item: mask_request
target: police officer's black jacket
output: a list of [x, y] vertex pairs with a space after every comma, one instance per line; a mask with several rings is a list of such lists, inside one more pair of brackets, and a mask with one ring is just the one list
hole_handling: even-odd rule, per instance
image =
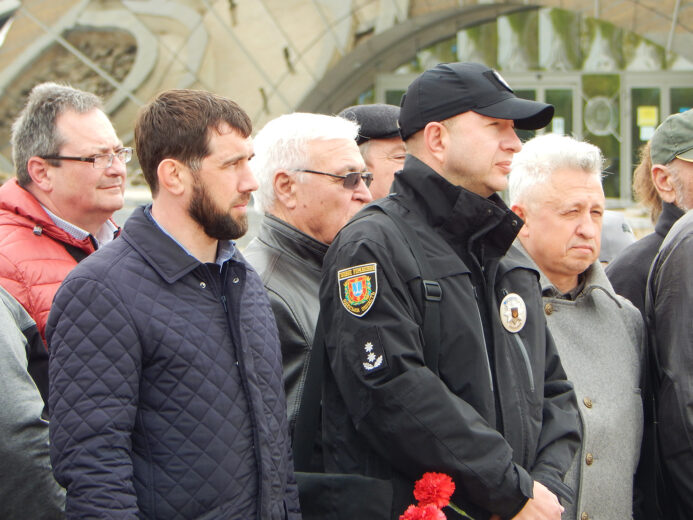
[[[397, 174], [389, 197], [378, 203], [390, 206], [419, 240], [441, 287], [438, 377], [424, 363], [421, 275], [410, 249], [388, 215], [373, 207], [365, 207], [339, 234], [325, 258], [320, 296], [329, 369], [325, 377], [323, 404], [323, 441], [326, 472], [362, 474], [392, 480], [394, 487], [393, 519], [415, 500], [411, 494], [414, 482], [426, 471], [447, 472], [457, 485], [453, 501], [479, 520], [495, 513], [506, 519], [515, 515], [532, 495], [533, 478], [560, 496], [572, 499], [572, 491], [562, 481], [580, 442], [578, 412], [572, 385], [567, 379], [544, 317], [537, 273], [519, 250], [508, 250], [523, 222], [495, 195], [486, 199], [448, 182], [416, 158], [408, 155], [403, 171]], [[504, 297], [515, 292], [526, 303], [526, 322], [518, 333], [507, 332], [500, 319], [499, 307]]]

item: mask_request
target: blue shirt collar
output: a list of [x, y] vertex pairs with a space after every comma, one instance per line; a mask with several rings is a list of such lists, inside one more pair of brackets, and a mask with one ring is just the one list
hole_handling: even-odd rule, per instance
[[[219, 240], [218, 243], [216, 260], [213, 262], [221, 267], [226, 262], [232, 258], [236, 250], [235, 242], [231, 240]], [[145, 215], [166, 235], [172, 240], [189, 255], [195, 258], [195, 256], [189, 251], [174, 237], [164, 228], [158, 223], [151, 213], [151, 203], [144, 208]]]
[[[78, 240], [83, 240], [90, 236], [89, 232], [61, 218], [49, 210], [44, 205], [40, 204], [46, 213], [57, 227], [68, 233], [69, 235]], [[98, 247], [100, 247], [113, 240], [118, 229], [109, 218], [101, 227], [94, 237]]]

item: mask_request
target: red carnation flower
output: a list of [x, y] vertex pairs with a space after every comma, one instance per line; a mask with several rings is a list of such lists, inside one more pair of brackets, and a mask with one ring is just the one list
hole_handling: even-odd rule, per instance
[[400, 516], [400, 520], [446, 520], [445, 514], [436, 506], [432, 504], [429, 504], [424, 506], [420, 506], [410, 505], [407, 509], [404, 514]]
[[415, 483], [414, 496], [418, 501], [420, 506], [424, 506], [432, 504], [439, 508], [447, 506], [455, 489], [455, 485], [450, 476], [442, 473], [427, 472]]

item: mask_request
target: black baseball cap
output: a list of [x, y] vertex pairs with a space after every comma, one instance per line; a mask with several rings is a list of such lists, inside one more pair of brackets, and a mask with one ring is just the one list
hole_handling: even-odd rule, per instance
[[443, 120], [468, 111], [491, 117], [514, 120], [516, 129], [532, 130], [542, 128], [550, 122], [554, 113], [554, 107], [549, 104], [517, 98], [510, 87], [497, 71], [479, 63], [457, 62], [440, 64], [424, 72], [411, 83], [401, 101], [401, 109], [399, 119], [400, 134], [404, 140], [425, 127], [430, 122]]
[[356, 142], [359, 145], [371, 139], [382, 139], [399, 137], [398, 117], [401, 109], [397, 106], [386, 104], [367, 104], [365, 105], [357, 105], [349, 107], [340, 112], [338, 116], [357, 122], [360, 127]]

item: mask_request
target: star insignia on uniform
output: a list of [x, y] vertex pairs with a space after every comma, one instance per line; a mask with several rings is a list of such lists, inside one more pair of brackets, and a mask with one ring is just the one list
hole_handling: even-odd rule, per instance
[[373, 346], [372, 342], [368, 341], [370, 342], [365, 343], [364, 347], [367, 353], [368, 352], [372, 352], [373, 348]]

